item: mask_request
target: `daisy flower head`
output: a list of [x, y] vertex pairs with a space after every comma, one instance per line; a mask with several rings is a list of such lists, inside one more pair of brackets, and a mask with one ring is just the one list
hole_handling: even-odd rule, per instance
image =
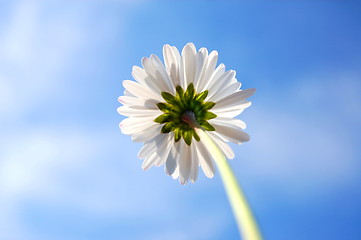
[[120, 96], [118, 100], [125, 106], [118, 107], [118, 112], [127, 117], [120, 124], [121, 132], [130, 136], [134, 142], [145, 142], [138, 154], [138, 158], [145, 159], [142, 166], [145, 171], [151, 167], [164, 165], [166, 173], [184, 184], [189, 180], [195, 182], [198, 176], [199, 165], [207, 177], [212, 178], [214, 174], [214, 160], [209, 150], [209, 146], [202, 140], [203, 133], [208, 135], [226, 158], [230, 159], [234, 158], [234, 153], [227, 142], [232, 142], [238, 144], [249, 140], [249, 135], [241, 130], [247, 128], [244, 122], [234, 117], [240, 114], [243, 110], [252, 104], [246, 99], [254, 93], [255, 89], [240, 90], [241, 83], [235, 78], [236, 74], [234, 70], [227, 71], [224, 64], [217, 65], [218, 55], [217, 51], [208, 52], [207, 48], [202, 48], [197, 51], [193, 43], [188, 43], [180, 53], [176, 47], [165, 44], [163, 48], [164, 63], [155, 55], [142, 59], [142, 68], [134, 65], [132, 75], [136, 81], [127, 80], [123, 81], [124, 90], [124, 96]]

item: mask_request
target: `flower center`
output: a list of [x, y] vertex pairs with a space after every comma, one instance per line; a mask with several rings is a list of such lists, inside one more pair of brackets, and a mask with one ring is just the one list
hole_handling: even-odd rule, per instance
[[206, 102], [204, 101], [208, 94], [208, 90], [196, 94], [193, 83], [190, 83], [185, 92], [181, 86], [176, 86], [176, 94], [175, 96], [167, 92], [162, 92], [161, 95], [165, 101], [157, 104], [158, 108], [164, 113], [156, 118], [154, 121], [161, 124], [164, 124], [161, 130], [162, 133], [168, 133], [172, 131], [174, 132], [174, 139], [177, 143], [183, 136], [183, 138], [187, 145], [190, 145], [193, 137], [199, 142], [200, 139], [195, 130], [195, 128], [202, 128], [208, 131], [213, 131], [216, 129], [206, 121], [217, 117], [217, 115], [207, 110], [209, 110], [215, 106], [215, 102]]

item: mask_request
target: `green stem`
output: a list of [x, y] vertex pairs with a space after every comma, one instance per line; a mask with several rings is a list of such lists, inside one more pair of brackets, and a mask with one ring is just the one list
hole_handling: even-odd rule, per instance
[[198, 134], [207, 147], [210, 152], [214, 158], [217, 165], [227, 194], [235, 217], [243, 240], [261, 240], [262, 238], [256, 222], [254, 218], [251, 210], [243, 193], [241, 188], [237, 181], [233, 172], [229, 165], [227, 160], [224, 155], [219, 148], [212, 139], [203, 129], [197, 128], [196, 130]]

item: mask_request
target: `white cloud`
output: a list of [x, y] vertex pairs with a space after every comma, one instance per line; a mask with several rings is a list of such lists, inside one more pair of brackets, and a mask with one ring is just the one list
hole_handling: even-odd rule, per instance
[[36, 129], [38, 130], [28, 134], [24, 133], [8, 138], [8, 142], [3, 145], [0, 152], [2, 161], [1, 160], [0, 176], [2, 184], [2, 191], [8, 194], [14, 195], [23, 194], [34, 194], [43, 187], [51, 185], [50, 181], [55, 180], [66, 165], [69, 168], [80, 168], [84, 163], [88, 159], [96, 152], [98, 148], [97, 143], [74, 131], [70, 132], [65, 131], [63, 135], [58, 132]]
[[72, 63], [69, 61], [82, 42], [83, 32], [76, 20], [77, 19], [64, 19], [57, 17], [49, 17], [46, 23], [42, 19], [47, 13], [42, 5], [35, 1], [23, 1], [15, 2], [11, 7], [11, 12], [7, 19], [3, 19], [5, 28], [0, 33], [0, 62], [2, 66], [0, 73], [0, 77], [1, 85], [6, 87], [7, 94], [2, 96], [0, 110], [6, 113], [8, 118], [12, 114], [16, 115], [27, 110], [46, 97], [50, 96], [50, 90], [59, 87], [59, 76], [64, 69]]
[[[33, 237], [25, 220], [24, 223], [24, 208], [28, 202], [33, 202], [45, 207], [67, 206], [87, 212], [89, 214], [100, 214], [104, 213], [104, 203], [96, 202], [102, 195], [98, 195], [101, 189], [102, 185], [107, 185], [106, 181], [101, 183], [93, 189], [89, 187], [85, 189], [82, 188], [82, 180], [92, 182], [93, 176], [87, 173], [101, 153], [105, 146], [95, 138], [90, 137], [86, 132], [82, 132], [77, 129], [63, 128], [61, 130], [55, 131], [51, 129], [34, 129], [30, 131], [26, 131], [7, 137], [7, 141], [1, 144], [0, 153], [0, 213], [0, 225], [5, 228], [0, 231], [0, 239], [41, 239], [39, 234]], [[80, 177], [76, 177], [79, 173]]]
[[[169, 236], [179, 239], [206, 239], [220, 233], [225, 226], [220, 224], [222, 215], [225, 219], [229, 216], [224, 216], [224, 209], [213, 209], [203, 215], [196, 211], [185, 215], [179, 213], [179, 198], [186, 198], [184, 188], [163, 173], [163, 169], [154, 169], [144, 173], [141, 169], [141, 161], [136, 158], [137, 145], [128, 146], [126, 153], [123, 147], [125, 143], [130, 141], [126, 135], [119, 138], [120, 133], [111, 129], [99, 129], [90, 133], [78, 127], [74, 128], [63, 126], [59, 126], [58, 130], [43, 127], [35, 129], [26, 130], [19, 134], [9, 137], [6, 142], [2, 142], [0, 149], [0, 210], [0, 223], [7, 223], [1, 227], [6, 227], [0, 234], [0, 238], [13, 239], [43, 239], [48, 239], [46, 233], [38, 233], [30, 232], [29, 223], [23, 220], [24, 203], [33, 203], [45, 209], [67, 208], [76, 210], [73, 214], [109, 219], [120, 218], [120, 221], [140, 219], [153, 219], [155, 215], [159, 224], [163, 224], [178, 215], [182, 224], [173, 225], [154, 234], [154, 239], [165, 239]], [[135, 156], [128, 157], [128, 152]], [[187, 219], [192, 218], [192, 225]]]
[[29, 239], [29, 234], [23, 224], [21, 213], [22, 204], [30, 199], [37, 200], [42, 199], [45, 203], [48, 198], [62, 202], [60, 196], [67, 198], [79, 197], [67, 192], [62, 186], [62, 181], [66, 176], [66, 172], [73, 170], [79, 171], [91, 161], [90, 156], [98, 151], [97, 145], [85, 136], [74, 131], [68, 132], [64, 131], [62, 134], [42, 129], [36, 131], [8, 136], [6, 142], [2, 142], [0, 150], [0, 193], [1, 197], [0, 202], [0, 224], [3, 228], [0, 234], [0, 238], [5, 239]]
[[91, 2], [87, 4], [82, 4], [71, 2], [64, 2], [22, 1], [16, 1], [8, 5], [9, 13], [0, 18], [4, 24], [0, 31], [0, 111], [5, 114], [1, 121], [10, 121], [18, 119], [54, 97], [52, 93], [67, 92], [76, 79], [72, 77], [77, 68], [86, 66], [87, 58], [83, 56], [88, 54], [89, 50], [100, 44], [107, 44], [115, 34], [119, 34], [122, 30], [121, 22], [112, 15], [110, 16], [103, 14], [96, 17], [92, 15], [101, 3]]

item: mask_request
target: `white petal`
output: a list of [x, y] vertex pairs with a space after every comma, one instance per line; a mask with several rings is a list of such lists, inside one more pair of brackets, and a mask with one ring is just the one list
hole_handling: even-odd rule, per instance
[[156, 163], [156, 166], [160, 166], [164, 164], [167, 160], [168, 156], [170, 153], [170, 152], [173, 142], [172, 143], [173, 138], [173, 134], [171, 133], [167, 134], [164, 134], [165, 136], [163, 140], [159, 146], [158, 145], [157, 152], [160, 158], [160, 161]]
[[150, 140], [155, 137], [159, 134], [161, 133], [161, 131], [162, 125], [159, 124], [150, 128], [145, 131], [136, 133], [132, 135], [132, 141], [137, 142], [145, 142]]
[[164, 60], [166, 68], [167, 71], [170, 76], [170, 78], [172, 81], [174, 86], [180, 85], [179, 84], [179, 63], [180, 55], [178, 51], [179, 50], [175, 48], [175, 50], [169, 45], [168, 44], [163, 46], [163, 52]]
[[197, 89], [200, 92], [205, 90], [205, 86], [209, 83], [209, 79], [210, 79], [213, 73], [217, 63], [218, 57], [218, 52], [216, 51], [212, 51], [209, 55], [207, 59], [207, 64], [206, 62], [205, 68], [201, 75], [199, 85]]
[[199, 164], [198, 158], [199, 160], [198, 152], [195, 143], [194, 139], [190, 147], [192, 163], [191, 168], [190, 175], [190, 179], [193, 183], [197, 180], [198, 176]]
[[153, 153], [146, 158], [144, 160], [142, 166], [143, 170], [147, 170], [151, 167], [154, 166], [159, 157], [155, 151], [154, 153]]
[[125, 89], [124, 91], [124, 95], [127, 96], [132, 97], [136, 97], [136, 96], [132, 94], [128, 91]]
[[186, 89], [187, 85], [186, 87], [186, 82], [184, 72], [184, 65], [183, 56], [180, 57], [179, 68], [179, 85], [184, 89]]
[[251, 104], [251, 102], [244, 100], [241, 103], [235, 106], [226, 108], [218, 108], [214, 107], [211, 111], [220, 117], [230, 117], [232, 118], [238, 115], [243, 112], [245, 108], [248, 108]]
[[235, 118], [225, 117], [219, 117], [215, 118], [208, 121], [213, 125], [214, 124], [226, 126], [231, 127], [236, 129], [240, 128], [241, 129], [245, 129], [246, 127], [246, 123], [241, 120]]
[[235, 156], [233, 151], [231, 147], [220, 138], [216, 133], [208, 131], [209, 132], [205, 132], [211, 136], [209, 137], [212, 137], [215, 143], [220, 149], [223, 153], [228, 159], [233, 159]]
[[152, 120], [155, 118], [151, 117], [137, 117], [135, 118], [127, 118], [120, 122], [119, 126], [120, 126], [122, 133], [127, 134], [134, 134], [142, 132], [147, 130], [155, 126], [160, 125]]
[[134, 97], [124, 96], [120, 96], [118, 99], [119, 102], [126, 106], [134, 108], [145, 109], [157, 109], [159, 108], [155, 105], [159, 102], [157, 101], [152, 99], [146, 100], [140, 98]]
[[194, 82], [195, 89], [198, 89], [199, 81], [200, 81], [200, 77], [202, 73], [205, 68], [204, 68], [206, 61], [207, 63], [208, 52], [206, 48], [201, 48], [198, 52], [196, 58], [196, 71], [195, 75]]
[[179, 163], [178, 161], [179, 169], [179, 182], [182, 184], [188, 183], [187, 182], [189, 178], [192, 164], [192, 163], [190, 147], [182, 140], [180, 142]]
[[159, 90], [161, 92], [170, 92], [171, 90], [167, 81], [167, 79], [164, 79], [164, 78], [160, 72], [159, 67], [160, 66], [157, 66], [155, 61], [152, 59], [144, 57], [143, 59], [142, 57], [142, 64], [143, 68], [146, 72], [148, 76], [151, 80], [156, 86]]
[[128, 127], [140, 125], [144, 125], [152, 123], [157, 124], [158, 124], [153, 121], [154, 118], [152, 117], [129, 117], [131, 118], [127, 118], [121, 121], [120, 125], [122, 126], [120, 127]]
[[150, 90], [144, 86], [137, 83], [133, 81], [128, 80], [124, 80], [123, 83], [124, 88], [132, 94], [137, 97], [140, 98], [147, 100], [150, 99], [154, 99], [160, 101], [160, 102], [163, 101], [159, 90], [159, 95], [158, 95], [154, 93]]
[[135, 80], [139, 83], [143, 85], [146, 85], [147, 86], [148, 81], [145, 80], [149, 77], [148, 76], [144, 70], [145, 69], [143, 69], [138, 66], [133, 66], [132, 71], [132, 75]]
[[172, 175], [171, 175], [173, 179], [175, 179], [179, 178], [179, 165], [177, 165]]
[[168, 156], [165, 167], [165, 170], [168, 175], [170, 175], [174, 174], [175, 171], [177, 166], [178, 159], [179, 153], [178, 155], [179, 150], [176, 149], [179, 148], [179, 142], [175, 142], [177, 143], [173, 143], [173, 145]]
[[213, 109], [228, 108], [233, 106], [237, 106], [242, 104], [246, 104], [247, 100], [246, 102], [245, 99], [253, 95], [255, 91], [255, 89], [247, 89], [245, 90], [236, 92], [232, 94], [225, 97], [218, 101]]
[[172, 152], [173, 151], [171, 151], [168, 156], [166, 161], [165, 170], [168, 175], [172, 175], [174, 172], [177, 166], [176, 161]]
[[212, 82], [216, 80], [214, 79], [218, 79], [225, 73], [225, 69], [226, 69], [224, 64], [222, 62], [212, 73], [212, 74], [209, 79], [206, 79], [206, 82], [203, 87], [205, 88], [203, 89], [209, 89], [207, 88], [214, 83]]
[[232, 70], [229, 70], [223, 74], [217, 79], [213, 80], [212, 84], [207, 88], [209, 92], [209, 94], [208, 98], [210, 99], [217, 93], [227, 87], [231, 84], [232, 79], [234, 79], [236, 72]]
[[219, 125], [215, 123], [211, 124], [215, 127], [216, 131], [216, 132], [229, 141], [239, 144], [243, 142], [249, 141], [249, 135], [238, 128], [221, 125]]
[[156, 137], [149, 141], [145, 143], [141, 150], [139, 151], [138, 156], [140, 158], [145, 158], [145, 161], [143, 163], [143, 169], [146, 170], [152, 166], [159, 166], [165, 163], [166, 161], [171, 148], [171, 143], [169, 140], [174, 136], [171, 134], [160, 134], [156, 136]]
[[183, 49], [182, 53], [182, 57], [184, 70], [184, 85], [186, 88], [189, 84], [194, 82], [195, 73], [196, 69], [196, 49], [193, 43], [188, 43]]
[[173, 51], [173, 55], [174, 53], [176, 60], [177, 58], [177, 78], [173, 80], [175, 81], [173, 85], [176, 86], [180, 85], [180, 70], [181, 56], [178, 50], [175, 46], [172, 46]]
[[148, 88], [149, 90], [158, 95], [160, 90], [158, 88], [154, 81], [150, 79], [148, 75], [145, 71], [145, 70], [137, 66], [133, 66], [132, 73], [133, 78], [139, 83]]
[[117, 110], [119, 114], [129, 117], [153, 117], [153, 120], [158, 116], [162, 114], [162, 113], [159, 109], [155, 110], [149, 109], [140, 109], [131, 108], [126, 106], [122, 106], [117, 108]]
[[209, 152], [201, 141], [200, 142], [196, 142], [195, 144], [200, 165], [205, 175], [209, 178], [213, 178], [214, 174], [214, 168], [213, 159]]
[[164, 78], [163, 79], [167, 85], [169, 89], [169, 92], [173, 93], [172, 92], [173, 89], [175, 93], [175, 87], [172, 82], [169, 75], [166, 70], [162, 62], [157, 55], [152, 54], [150, 58], [153, 62], [154, 66], [156, 67], [159, 72], [156, 72], [156, 75], [157, 79], [162, 78]]
[[141, 158], [145, 158], [151, 154], [152, 152], [156, 152], [158, 144], [164, 140], [164, 134], [158, 134], [156, 137], [144, 143], [143, 147], [142, 147], [138, 153], [138, 158], [143, 159]]
[[241, 87], [241, 83], [237, 81], [233, 83], [225, 88], [216, 92], [215, 93], [212, 97], [208, 97], [208, 101], [216, 102], [220, 99], [225, 97], [235, 92], [239, 91], [240, 87]]

